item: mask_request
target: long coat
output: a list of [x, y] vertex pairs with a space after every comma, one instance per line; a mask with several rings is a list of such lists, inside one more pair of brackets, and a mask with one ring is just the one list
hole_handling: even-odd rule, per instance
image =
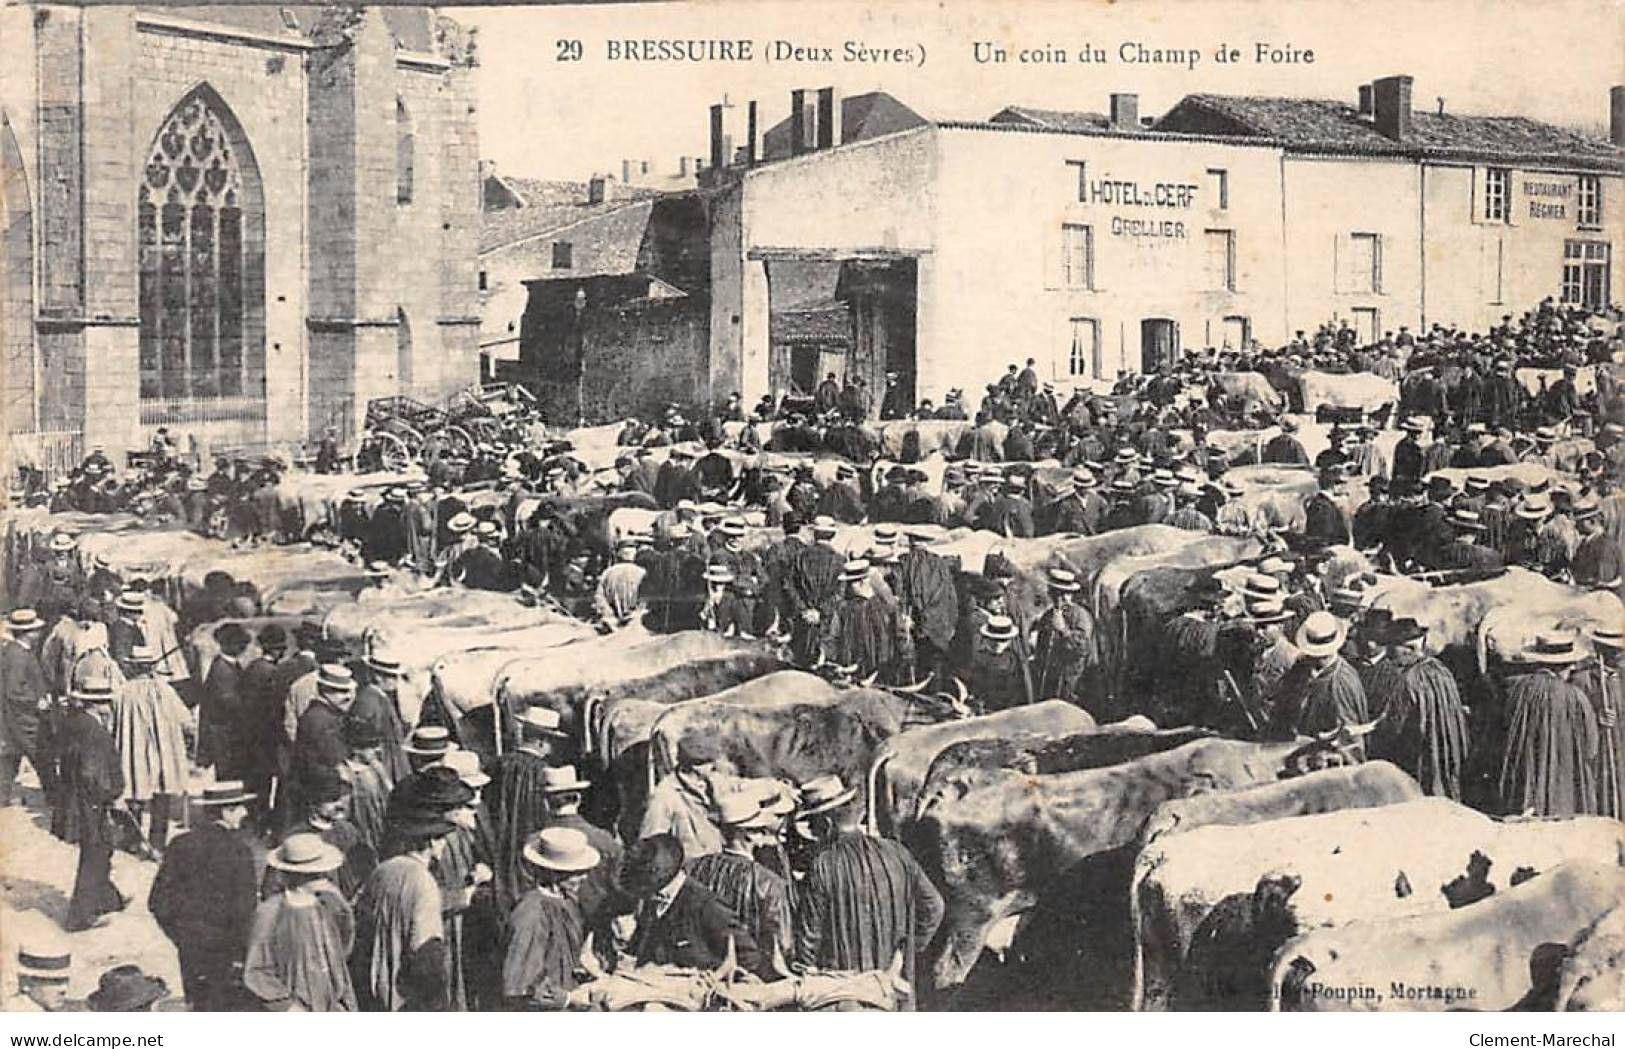
[[218, 779], [240, 779], [244, 777], [246, 750], [244, 699], [241, 686], [242, 668], [232, 659], [222, 656], [214, 660], [204, 682], [204, 697], [200, 705], [197, 762], [202, 767], [213, 765]]
[[257, 898], [255, 863], [247, 838], [214, 822], [205, 822], [170, 843], [157, 873], [148, 900], [148, 908], [181, 955], [183, 967], [194, 964], [205, 967], [241, 962], [244, 957]]
[[746, 970], [762, 973], [763, 959], [751, 934], [706, 887], [688, 878], [663, 914], [654, 916], [652, 901], [645, 901], [638, 914], [636, 931], [628, 948], [640, 965], [672, 965], [684, 968], [714, 969], [726, 955], [728, 938], [733, 937], [738, 964]]
[[60, 787], [53, 815], [53, 833], [64, 841], [86, 847], [112, 844], [112, 831], [107, 808], [122, 792], [124, 786], [117, 748], [112, 736], [94, 716], [82, 710], [71, 710], [63, 717], [57, 742]]
[[147, 801], [157, 794], [179, 795], [186, 793], [189, 773], [186, 739], [190, 713], [173, 688], [166, 682], [150, 677], [140, 677], [128, 681], [117, 691], [114, 701], [114, 734], [118, 747], [124, 783], [124, 796], [134, 801]]

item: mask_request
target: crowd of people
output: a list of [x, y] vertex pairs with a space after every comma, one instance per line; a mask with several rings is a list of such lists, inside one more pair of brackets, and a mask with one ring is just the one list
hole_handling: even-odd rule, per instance
[[[477, 447], [473, 460], [431, 463], [427, 478], [346, 497], [332, 522], [291, 522], [262, 495], [277, 478], [225, 468], [201, 480], [155, 448], [155, 469], [253, 523], [247, 537], [325, 542], [352, 555], [376, 582], [498, 591], [615, 630], [702, 630], [779, 645], [793, 664], [851, 683], [948, 693], [962, 683], [966, 712], [990, 712], [1061, 697], [1105, 720], [1137, 713], [1251, 739], [1321, 738], [1330, 761], [1392, 760], [1432, 793], [1500, 814], [1625, 816], [1620, 754], [1625, 612], [1580, 631], [1543, 630], [1487, 673], [1430, 643], [1428, 624], [1371, 603], [1387, 575], [1448, 584], [1489, 578], [1513, 565], [1617, 602], [1625, 537], [1625, 440], [1598, 393], [1580, 397], [1570, 375], [1530, 403], [1494, 378], [1525, 362], [1578, 367], [1620, 348], [1577, 314], [1546, 305], [1479, 337], [1441, 329], [1363, 347], [1331, 327], [1279, 350], [1193, 354], [1181, 368], [1121, 381], [1114, 397], [1077, 396], [1062, 408], [1029, 361], [992, 385], [972, 418], [884, 393], [880, 415], [967, 423], [937, 482], [917, 454], [880, 470], [866, 392], [826, 379], [805, 410], [764, 404], [747, 420], [736, 397], [695, 423], [675, 407], [625, 428], [614, 467], [594, 477], [565, 442]], [[729, 958], [763, 981], [806, 970], [879, 971], [900, 948], [910, 972], [943, 915], [939, 892], [902, 844], [863, 833], [855, 786], [830, 776], [795, 785], [733, 779], [714, 740], [687, 738], [633, 828], [599, 813], [580, 748], [545, 706], [514, 711], [520, 743], [500, 757], [461, 748], [443, 710], [406, 724], [397, 697], [401, 654], [374, 647], [357, 658], [311, 624], [217, 627], [218, 656], [199, 680], [175, 640], [217, 613], [170, 610], [156, 589], [80, 558], [71, 536], [58, 535], [20, 577], [0, 641], [6, 803], [24, 759], [35, 770], [54, 833], [80, 850], [66, 929], [82, 931], [129, 904], [110, 878], [111, 853], [122, 847], [159, 864], [147, 907], [177, 951], [186, 1001], [195, 1009], [562, 1009], [583, 977], [630, 964], [714, 968]], [[933, 549], [951, 528], [991, 531], [1003, 544], [1040, 536], [1092, 537], [1147, 524], [1261, 541], [1233, 584], [1200, 578], [1145, 636], [1112, 638], [1099, 622], [1082, 572], [1051, 558], [1037, 587], [997, 543], [977, 573]], [[1254, 411], [1219, 394], [1216, 375], [1253, 371], [1282, 386], [1295, 368], [1377, 373], [1401, 382], [1403, 432], [1387, 471], [1365, 477], [1376, 428], [1348, 421], [1312, 460], [1286, 411], [1256, 458], [1317, 478], [1296, 534], [1271, 526], [1229, 474], [1238, 464], [1202, 436]], [[60, 1009], [60, 966], [23, 966], [33, 1000]], [[778, 472], [753, 452], [840, 449], [827, 477], [810, 457]], [[647, 526], [609, 534], [603, 514], [620, 506], [646, 510]], [[1529, 485], [1493, 469], [1522, 462], [1548, 467], [1550, 479]], [[1344, 508], [1351, 485], [1369, 488], [1354, 514]], [[124, 966], [111, 983], [152, 988]], [[35, 961], [62, 954], [24, 945]]]

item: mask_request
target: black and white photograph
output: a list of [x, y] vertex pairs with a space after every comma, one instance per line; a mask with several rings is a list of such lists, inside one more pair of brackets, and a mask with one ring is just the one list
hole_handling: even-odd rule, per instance
[[[591, 1036], [567, 1013], [1552, 1013], [1625, 1012], [1625, 286], [1625, 8], [1616, 0], [1331, 3], [1326, 0], [676, 0], [498, 5], [4, 3], [0, 25], [0, 1030], [167, 1032], [173, 1046], [353, 1041], [278, 1017], [204, 1028], [183, 1013], [550, 1013], [549, 1018], [376, 1028], [378, 1046]], [[1614, 1046], [1618, 1018], [1522, 1020], [1555, 1042], [1435, 1038], [1438, 1045]], [[101, 1012], [172, 1014], [162, 1027], [90, 1026]], [[738, 1017], [672, 1034], [713, 1048]], [[1376, 1029], [1321, 1020], [1303, 1033], [1370, 1038]], [[1024, 1025], [992, 1038], [1055, 1045]]]

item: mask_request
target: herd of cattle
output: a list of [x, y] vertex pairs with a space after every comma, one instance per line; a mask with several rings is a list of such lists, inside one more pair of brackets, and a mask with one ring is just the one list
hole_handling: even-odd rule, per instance
[[[514, 713], [536, 704], [557, 710], [594, 782], [593, 815], [634, 833], [652, 784], [672, 767], [682, 739], [700, 734], [718, 741], [737, 774], [800, 783], [832, 772], [862, 791], [870, 832], [902, 840], [944, 894], [947, 916], [919, 971], [925, 1007], [1354, 1010], [1618, 1009], [1625, 1005], [1625, 824], [1609, 818], [1493, 819], [1447, 799], [1427, 798], [1405, 773], [1385, 762], [1325, 769], [1311, 758], [1327, 741], [1256, 744], [1136, 716], [1100, 725], [1084, 709], [1056, 700], [975, 717], [958, 696], [837, 682], [793, 667], [777, 645], [698, 632], [658, 635], [637, 627], [606, 635], [555, 610], [461, 588], [421, 590], [404, 574], [379, 583], [336, 552], [302, 547], [263, 547], [250, 554], [176, 528], [153, 528], [131, 516], [9, 512], [0, 593], [54, 533], [75, 534], [81, 560], [149, 583], [196, 625], [169, 677], [197, 682], [207, 673], [222, 615], [255, 627], [314, 620], [356, 655], [384, 646], [406, 666], [399, 699], [408, 723], [428, 713], [453, 725], [463, 747], [491, 756], [514, 744]], [[1017, 570], [1013, 599], [1039, 609], [1045, 569], [1063, 564], [1077, 573], [1099, 619], [1108, 681], [1155, 691], [1159, 628], [1190, 586], [1211, 577], [1228, 583], [1261, 544], [1147, 524], [1090, 538], [1007, 539], [965, 529], [945, 530], [932, 548], [974, 573], [995, 548]], [[1518, 645], [1534, 614], [1575, 625], [1618, 613], [1591, 596], [1515, 568], [1495, 579], [1444, 586], [1381, 576], [1374, 602], [1429, 625], [1437, 646], [1482, 668]], [[291, 476], [284, 481], [302, 514], [319, 514], [367, 479]], [[628, 992], [607, 975], [580, 988], [578, 1004], [600, 1006]], [[773, 991], [770, 1005], [807, 1004], [821, 993], [804, 979]], [[1342, 550], [1329, 564], [1336, 576], [1371, 570], [1355, 550]], [[868, 547], [868, 529], [852, 525], [837, 542], [856, 551]], [[897, 973], [863, 974], [883, 1002]], [[705, 996], [719, 994], [715, 979], [696, 979]], [[750, 542], [766, 542], [773, 530], [755, 526]], [[615, 513], [597, 519], [610, 541]]]

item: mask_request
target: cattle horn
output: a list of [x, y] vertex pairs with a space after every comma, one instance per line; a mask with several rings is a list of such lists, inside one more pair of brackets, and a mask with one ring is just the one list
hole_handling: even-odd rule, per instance
[[714, 980], [718, 983], [725, 984], [731, 981], [738, 968], [736, 941], [734, 936], [730, 933], [727, 943], [727, 949], [722, 961], [712, 975]]
[[784, 979], [790, 979], [793, 975], [784, 958], [782, 943], [775, 940], [770, 960], [771, 969]]
[[895, 686], [897, 692], [913, 695], [920, 694], [929, 684], [931, 679], [928, 677], [914, 684]]
[[582, 970], [587, 973], [590, 979], [600, 979], [604, 977], [605, 973], [595, 952], [593, 932], [589, 932], [584, 941], [579, 954], [579, 963]]
[[879, 670], [877, 669], [867, 677], [861, 681], [861, 686], [865, 688], [872, 687], [879, 676]]

